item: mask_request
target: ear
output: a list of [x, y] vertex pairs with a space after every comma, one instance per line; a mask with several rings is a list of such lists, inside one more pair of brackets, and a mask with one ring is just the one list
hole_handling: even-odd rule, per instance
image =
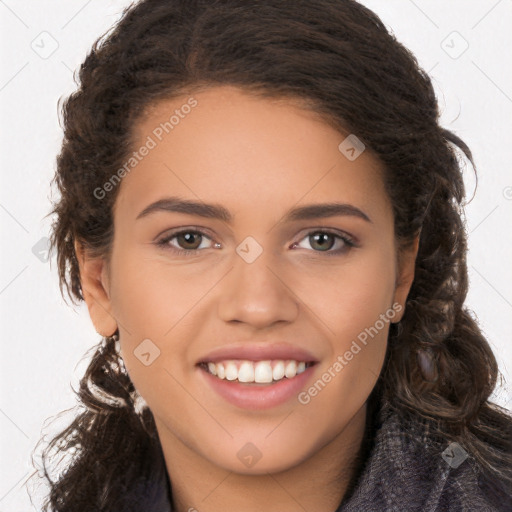
[[113, 335], [117, 329], [117, 323], [112, 313], [112, 309], [110, 298], [107, 263], [104, 258], [90, 256], [85, 248], [79, 241], [75, 241], [75, 252], [79, 266], [81, 287], [83, 296], [88, 308], [91, 319], [97, 332], [105, 337]]
[[399, 315], [395, 321], [399, 322], [402, 318], [405, 312], [405, 303], [414, 279], [415, 271], [415, 264], [419, 246], [420, 234], [418, 234], [412, 243], [407, 247], [401, 249], [397, 259], [398, 261], [398, 269], [393, 304], [398, 303], [401, 307]]

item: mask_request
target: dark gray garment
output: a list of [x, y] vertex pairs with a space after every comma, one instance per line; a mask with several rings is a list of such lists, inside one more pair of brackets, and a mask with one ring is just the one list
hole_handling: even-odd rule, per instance
[[357, 479], [353, 492], [344, 498], [336, 512], [373, 512], [377, 511], [396, 512], [410, 511], [427, 512], [512, 512], [512, 489], [505, 490], [505, 484], [497, 482], [490, 482], [483, 477], [480, 466], [473, 457], [458, 445], [430, 434], [428, 426], [419, 421], [403, 419], [385, 402], [377, 415], [370, 453]]

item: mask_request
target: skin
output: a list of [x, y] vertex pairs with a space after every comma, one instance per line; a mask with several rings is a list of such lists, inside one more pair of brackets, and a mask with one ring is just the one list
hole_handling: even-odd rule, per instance
[[[195, 363], [213, 349], [230, 344], [287, 342], [311, 351], [318, 361], [307, 389], [350, 348], [352, 341], [396, 303], [403, 308], [392, 319], [399, 322], [413, 278], [417, 241], [404, 255], [398, 269], [391, 203], [384, 189], [381, 163], [368, 149], [351, 162], [337, 148], [346, 136], [291, 100], [262, 99], [231, 86], [210, 88], [194, 95], [199, 104], [122, 180], [114, 208], [114, 236], [110, 263], [77, 247], [84, 297], [97, 332], [107, 337], [119, 327], [121, 352], [132, 381], [154, 414], [173, 489], [174, 505], [179, 512], [233, 510], [278, 512], [335, 510], [344, 496], [354, 460], [360, 448], [366, 416], [366, 401], [380, 373], [385, 355], [389, 323], [384, 326], [306, 406], [294, 399], [274, 408], [255, 411], [241, 409], [227, 402], [209, 387]], [[136, 220], [137, 215], [152, 202], [170, 195], [224, 206], [233, 216], [232, 222], [161, 210]], [[343, 202], [361, 209], [372, 222], [352, 215], [331, 216], [318, 219], [280, 222], [289, 208], [328, 202]], [[156, 103], [136, 127], [136, 148], [189, 97]], [[155, 243], [177, 228], [202, 229], [206, 237], [196, 237], [196, 252], [188, 256], [173, 253], [171, 248], [190, 248], [176, 237], [164, 249]], [[323, 228], [353, 237], [358, 245], [330, 255], [345, 244], [341, 239], [327, 237], [323, 251], [310, 235]], [[254, 262], [248, 263], [234, 250], [249, 235], [264, 249]], [[133, 352], [148, 337], [161, 352], [149, 366], [143, 365]], [[250, 441], [263, 456], [249, 469], [236, 455]]]

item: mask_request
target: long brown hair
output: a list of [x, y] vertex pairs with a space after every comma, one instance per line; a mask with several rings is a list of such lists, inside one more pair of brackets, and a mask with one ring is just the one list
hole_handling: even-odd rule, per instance
[[[511, 419], [506, 410], [488, 402], [499, 372], [490, 346], [464, 304], [468, 288], [465, 228], [461, 217], [465, 194], [459, 156], [464, 155], [473, 164], [471, 152], [461, 139], [439, 125], [439, 110], [431, 81], [408, 50], [398, 42], [374, 13], [353, 0], [216, 0], [143, 0], [131, 6], [112, 30], [96, 41], [79, 70], [79, 88], [67, 98], [62, 108], [64, 137], [54, 181], [61, 195], [51, 211], [55, 216], [51, 241], [52, 251], [56, 251], [61, 290], [66, 290], [72, 300], [83, 300], [74, 242], [78, 240], [96, 254], [108, 257], [113, 235], [112, 209], [119, 186], [100, 199], [94, 192], [122, 167], [133, 148], [133, 127], [148, 106], [162, 99], [189, 94], [207, 87], [228, 83], [264, 96], [300, 99], [343, 133], [353, 133], [384, 162], [386, 187], [393, 206], [396, 237], [400, 247], [405, 247], [421, 232], [414, 282], [406, 304], [406, 312], [399, 329], [391, 329], [385, 363], [376, 387], [402, 415], [431, 421], [435, 433], [457, 442], [479, 461], [483, 469], [510, 490], [512, 484]], [[102, 339], [81, 382], [78, 397], [81, 410], [71, 424], [51, 441], [42, 459], [46, 462], [52, 452], [73, 454], [66, 470], [56, 481], [44, 470], [51, 487], [45, 511], [119, 510], [123, 491], [162, 464], [158, 438], [151, 410], [136, 411], [134, 386], [122, 368], [112, 338]], [[425, 356], [432, 366], [425, 377]]]

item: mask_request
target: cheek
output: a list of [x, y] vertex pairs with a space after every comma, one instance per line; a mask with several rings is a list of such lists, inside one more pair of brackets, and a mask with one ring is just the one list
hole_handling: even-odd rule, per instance
[[323, 294], [318, 292], [309, 295], [311, 302], [307, 304], [320, 316], [328, 339], [329, 352], [318, 371], [315, 381], [300, 396], [300, 403], [305, 406], [301, 411], [301, 421], [311, 430], [319, 428], [319, 422], [325, 428], [324, 437], [334, 436], [339, 430], [367, 399], [375, 385], [382, 368], [386, 352], [389, 326], [396, 314], [392, 306], [392, 301], [394, 286], [394, 265], [390, 265], [387, 258], [375, 257], [372, 262], [369, 258], [332, 274], [332, 280], [326, 281]]
[[151, 407], [154, 403], [158, 403], [162, 394], [175, 397], [175, 403], [179, 405], [183, 390], [171, 376], [189, 374], [192, 363], [189, 341], [200, 337], [201, 322], [197, 322], [197, 316], [201, 311], [200, 299], [204, 297], [215, 282], [211, 272], [192, 272], [184, 266], [172, 266], [162, 263], [162, 259], [150, 258], [131, 249], [129, 257], [112, 258], [113, 266], [111, 296], [114, 316], [118, 321], [121, 333], [121, 352], [132, 381]]
[[341, 261], [339, 265], [329, 264], [314, 273], [303, 272], [296, 280], [299, 285], [297, 295], [306, 298], [307, 306], [313, 311], [325, 327], [327, 336], [333, 340], [332, 346], [340, 351], [363, 331], [372, 326], [379, 320], [380, 316], [390, 310], [395, 288], [395, 275], [394, 254], [391, 248], [383, 244], [380, 250], [361, 252], [352, 254], [349, 260]]
[[167, 265], [161, 259], [148, 257], [141, 252], [138, 256], [134, 251], [131, 256], [118, 261], [112, 283], [112, 299], [114, 314], [134, 338], [139, 337], [151, 337], [162, 338], [193, 310], [194, 306], [207, 292], [213, 283], [211, 272], [193, 272], [184, 265], [178, 266]]

